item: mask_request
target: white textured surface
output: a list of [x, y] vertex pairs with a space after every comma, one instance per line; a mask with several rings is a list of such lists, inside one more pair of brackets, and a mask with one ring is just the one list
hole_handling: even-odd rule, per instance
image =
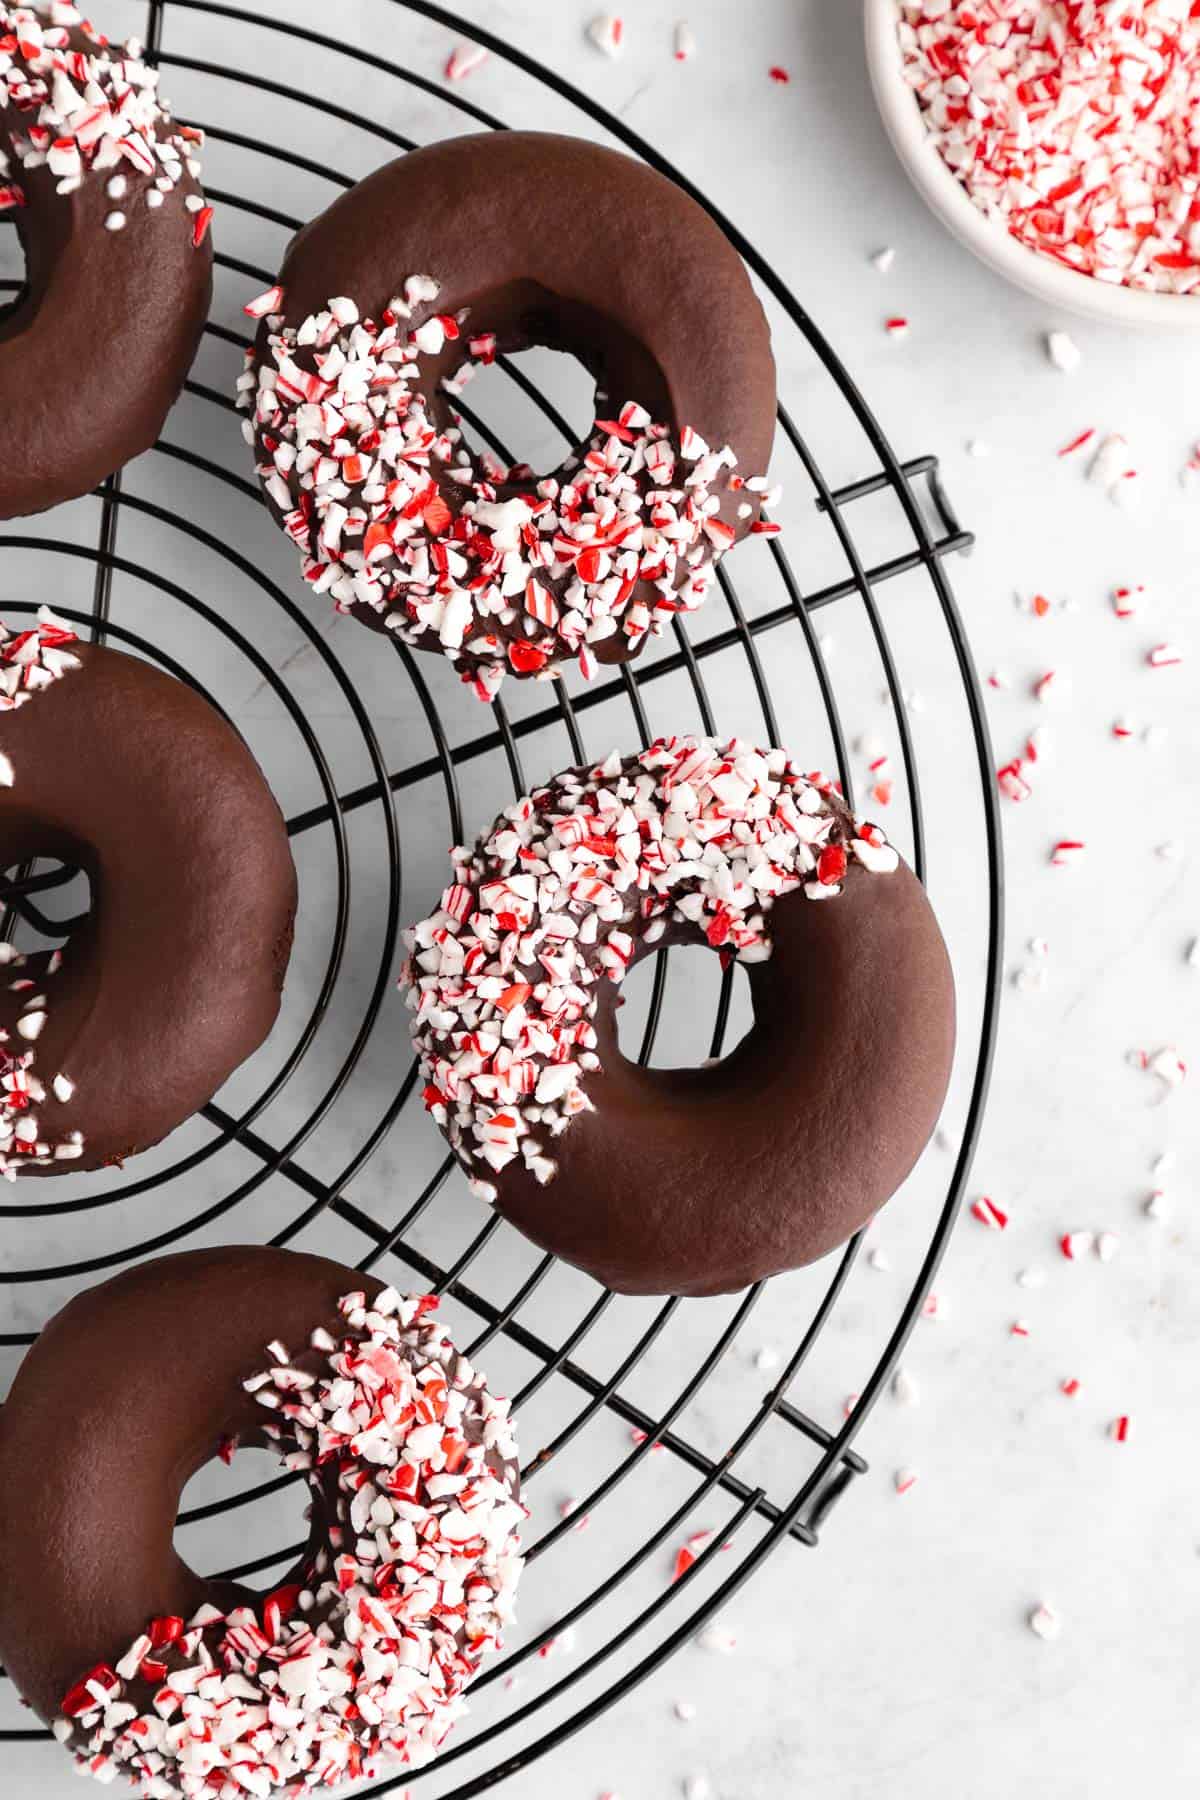
[[[1049, 366], [1040, 338], [1065, 322], [1003, 287], [943, 234], [906, 185], [872, 112], [852, 0], [691, 5], [699, 54], [681, 67], [669, 55], [676, 8], [641, 0], [621, 59], [609, 62], [583, 40], [590, 6], [475, 3], [460, 8], [584, 85], [691, 176], [759, 245], [842, 353], [902, 455], [940, 452], [951, 496], [981, 545], [953, 574], [980, 670], [1004, 669], [1013, 686], [988, 698], [999, 763], [1042, 721], [1057, 743], [1024, 808], [1004, 803], [1010, 898], [1007, 969], [1025, 967], [1030, 936], [1050, 941], [1045, 992], [1007, 990], [1000, 1056], [974, 1183], [1011, 1214], [1003, 1236], [965, 1216], [937, 1285], [951, 1303], [945, 1324], [921, 1324], [903, 1360], [919, 1387], [919, 1408], [884, 1395], [859, 1444], [872, 1465], [830, 1516], [819, 1551], [785, 1547], [726, 1610], [739, 1647], [729, 1659], [690, 1647], [562, 1750], [510, 1782], [524, 1800], [669, 1797], [702, 1772], [719, 1800], [1006, 1799], [1027, 1784], [1063, 1800], [1190, 1792], [1200, 1768], [1195, 1706], [1200, 1535], [1193, 1508], [1200, 1244], [1193, 1213], [1200, 1142], [1189, 1088], [1158, 1108], [1156, 1082], [1125, 1065], [1130, 1046], [1197, 1048], [1197, 982], [1183, 952], [1200, 927], [1195, 851], [1198, 498], [1176, 484], [1198, 424], [1188, 398], [1195, 356], [1181, 345], [1072, 324], [1084, 361], [1070, 377]], [[887, 625], [926, 709], [913, 720], [928, 798], [932, 889], [955, 951], [968, 1033], [977, 1022], [981, 874], [977, 809], [953, 667], [919, 585], [880, 589]], [[869, 1369], [917, 1266], [949, 1158], [939, 1154], [875, 1230], [893, 1271], [860, 1268], [793, 1396], [828, 1426]], [[128, 516], [120, 544], [244, 623], [266, 658], [287, 671], [345, 787], [369, 775], [357, 734], [310, 647], [222, 563], [181, 547], [167, 526]], [[160, 633], [237, 715], [290, 811], [314, 804], [314, 780], [290, 726], [248, 665], [135, 581], [118, 580], [114, 617]], [[601, 1577], [688, 1488], [673, 1458], [656, 1455], [598, 1511], [590, 1528], [532, 1569], [522, 1619], [528, 1632]], [[684, 1415], [691, 1440], [719, 1455], [773, 1376], [753, 1366], [760, 1348], [789, 1350], [820, 1289], [820, 1272], [773, 1285], [717, 1377]], [[374, 807], [351, 816], [356, 923], [325, 1055], [307, 1062], [268, 1122], [275, 1143], [322, 1085], [357, 1023], [380, 950], [380, 832]], [[234, 1151], [215, 1176], [76, 1221], [5, 1222], [2, 1255], [11, 1267], [120, 1245], [179, 1221], [258, 1164]], [[326, 1180], [337, 1177], [385, 1107], [406, 1058], [399, 1002], [353, 1086], [301, 1158]], [[413, 699], [357, 630], [307, 611], [365, 693], [393, 768], [431, 749]], [[290, 556], [251, 507], [157, 461], [128, 484], [224, 530], [297, 596]], [[869, 459], [793, 329], [777, 338], [784, 397], [839, 482], [869, 472]], [[853, 600], [820, 615], [849, 728], [887, 732], [877, 670]], [[437, 1164], [432, 1138], [418, 1119], [391, 1137], [349, 1191], [378, 1220], [396, 1220]], [[1128, 435], [1145, 478], [1140, 512], [1120, 512], [1053, 452], [1088, 424]], [[665, 1405], [733, 1311], [719, 1301], [676, 1316], [630, 1389], [645, 1405]], [[436, 782], [402, 795], [406, 912], [418, 911], [440, 879], [447, 824]], [[310, 833], [298, 849], [306, 908], [283, 1046], [319, 974], [330, 909], [328, 842]], [[624, 1427], [601, 1417], [534, 1489], [540, 1530], [628, 1447]], [[313, 77], [311, 54], [169, 14], [167, 47], [260, 64], [282, 80]], [[445, 107], [330, 69], [344, 105], [423, 141], [455, 128]], [[461, 91], [511, 122], [583, 129], [579, 117], [492, 60]], [[791, 747], [827, 758], [801, 656], [773, 637], [768, 665]], [[381, 53], [436, 78], [453, 38], [379, 3], [352, 16], [390, 22]], [[790, 469], [792, 566], [809, 589], [838, 570], [801, 479]], [[228, 1526], [187, 1539], [197, 1565], [213, 1567], [298, 1535], [287, 1507], [235, 1537]], [[705, 962], [671, 988], [666, 1045], [689, 1057], [712, 1012]], [[413, 1235], [437, 1256], [460, 1254], [483, 1220], [454, 1183]], [[63, 1800], [79, 1791], [48, 1748], [5, 1753], [3, 1791]], [[744, 667], [719, 658], [706, 670], [722, 728], [763, 729]], [[242, 471], [228, 418], [191, 400], [167, 433]], [[385, 154], [376, 139], [313, 117], [311, 156], [362, 174]], [[557, 1343], [591, 1304], [588, 1284], [556, 1274], [527, 1316]], [[613, 1308], [580, 1359], [608, 1374], [652, 1315], [642, 1305]], [[295, 1192], [277, 1180], [234, 1213], [224, 1235], [268, 1236], [296, 1212]], [[0, 1329], [33, 1329], [77, 1282], [9, 1286], [0, 1297]], [[562, 1428], [583, 1397], [550, 1384], [527, 1410], [526, 1456]], [[753, 1479], [783, 1495], [803, 1477], [796, 1442], [779, 1435], [758, 1452]], [[507, 1236], [472, 1271], [487, 1293], [511, 1293], [532, 1262]], [[468, 829], [485, 821], [506, 790], [498, 754], [463, 782]], [[218, 213], [225, 248], [270, 264], [285, 234]], [[259, 196], [294, 212], [326, 204], [330, 189], [314, 176], [289, 187], [265, 163]], [[661, 1592], [677, 1538], [731, 1516], [729, 1501], [699, 1507], [644, 1574], [641, 1603]], [[779, 603], [779, 587], [748, 547], [730, 565], [748, 610]], [[570, 1665], [556, 1659], [527, 1670], [518, 1695], [479, 1694], [480, 1722], [533, 1698]], [[1116, 1259], [1066, 1262], [1055, 1240], [1071, 1229], [1119, 1232]], [[482, 726], [442, 669], [421, 665], [459, 740]], [[295, 118], [234, 89], [227, 122], [269, 135]], [[1164, 1223], [1142, 1216], [1154, 1157], [1177, 1151]], [[166, 84], [183, 112], [215, 112], [217, 85], [177, 71]], [[1171, 729], [1159, 753], [1108, 736], [1121, 712]], [[1070, 702], [1044, 710], [1029, 699], [1031, 681], [1054, 666], [1074, 676]], [[656, 689], [651, 726], [697, 722], [683, 684]], [[1129, 581], [1151, 586], [1153, 611], [1118, 623], [1107, 593]], [[631, 737], [627, 708], [588, 716], [588, 750]], [[484, 1361], [497, 1386], [529, 1378], [530, 1359], [497, 1344]], [[1145, 649], [1168, 638], [1195, 652], [1180, 670], [1147, 671]], [[56, 601], [85, 602], [87, 569], [55, 560]], [[1089, 842], [1081, 869], [1050, 869], [1047, 849], [1061, 836]], [[88, 503], [30, 531], [94, 537]], [[1013, 590], [1076, 603], [1042, 622], [1016, 610]], [[851, 518], [881, 555], [896, 547], [895, 516], [869, 521]], [[561, 731], [526, 751], [532, 771], [569, 760]], [[233, 352], [207, 344], [200, 377], [227, 386]], [[1041, 1642], [1026, 1621], [1040, 1601], [1062, 1616], [1061, 1636]], [[583, 1622], [574, 1656], [597, 1652], [619, 1619]], [[414, 1790], [439, 1795], [490, 1762], [465, 1761]], [[213, 185], [245, 185], [246, 166], [213, 149]], [[16, 583], [5, 560], [0, 603], [46, 575], [36, 555]], [[254, 1092], [279, 1058], [269, 1049], [226, 1101]], [[341, 1226], [319, 1240], [335, 1254], [359, 1256], [363, 1241]], [[218, 315], [232, 323], [246, 288], [224, 276]], [[554, 1709], [499, 1741], [509, 1754], [559, 1715]], [[1108, 1441], [1107, 1422], [1124, 1412], [1134, 1421], [1129, 1444]], [[867, 258], [886, 243], [898, 251], [886, 277]], [[892, 313], [912, 320], [904, 341], [882, 330]], [[892, 1484], [901, 1466], [920, 1478], [901, 1499]], [[1028, 1267], [1045, 1270], [1044, 1286], [1016, 1285]]]

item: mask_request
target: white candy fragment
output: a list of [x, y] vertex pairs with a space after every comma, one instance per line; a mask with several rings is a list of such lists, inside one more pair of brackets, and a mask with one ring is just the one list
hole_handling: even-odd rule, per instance
[[1044, 1641], [1052, 1641], [1060, 1635], [1062, 1627], [1061, 1617], [1056, 1611], [1043, 1602], [1033, 1609], [1028, 1616], [1028, 1623], [1032, 1632]]
[[1049, 360], [1055, 368], [1065, 373], [1074, 372], [1082, 363], [1082, 354], [1073, 340], [1065, 331], [1057, 330], [1047, 333], [1045, 340], [1045, 349]]
[[900, 1367], [896, 1372], [891, 1383], [893, 1396], [900, 1405], [914, 1408], [920, 1406], [920, 1390], [916, 1377], [906, 1368]]

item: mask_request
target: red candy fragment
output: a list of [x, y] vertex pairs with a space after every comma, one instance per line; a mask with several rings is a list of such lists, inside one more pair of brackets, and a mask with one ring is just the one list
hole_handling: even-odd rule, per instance
[[106, 1695], [112, 1696], [120, 1689], [120, 1679], [109, 1665], [101, 1663], [96, 1666], [67, 1692], [61, 1704], [61, 1710], [69, 1718], [75, 1718], [95, 1709], [105, 1702], [97, 1697], [93, 1689], [98, 1688]]

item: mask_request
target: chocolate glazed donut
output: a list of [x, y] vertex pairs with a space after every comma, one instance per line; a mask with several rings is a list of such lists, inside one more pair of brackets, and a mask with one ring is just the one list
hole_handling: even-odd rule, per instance
[[[17, 1054], [31, 1051], [45, 1099], [34, 1108], [45, 1159], [30, 1148], [20, 1159], [22, 1173], [54, 1173], [115, 1163], [157, 1142], [209, 1100], [234, 1069], [260, 1045], [274, 1022], [290, 951], [296, 899], [295, 871], [281, 814], [250, 751], [214, 709], [186, 685], [127, 655], [74, 642], [70, 634], [43, 624], [41, 636], [67, 640], [67, 671], [0, 719], [0, 870], [43, 855], [82, 867], [91, 882], [91, 911], [57, 958], [38, 954], [0, 970], [0, 1070]], [[0, 629], [0, 677], [14, 650]]]
[[[295, 237], [280, 274], [280, 286], [246, 309], [263, 319], [243, 394], [255, 413], [251, 436], [270, 509], [304, 552], [306, 578], [368, 624], [447, 655], [486, 698], [505, 672], [534, 675], [577, 653], [583, 662], [628, 660], [675, 613], [699, 605], [716, 556], [758, 524], [775, 423], [775, 375], [766, 320], [738, 255], [708, 215], [676, 185], [630, 157], [575, 139], [526, 131], [462, 137], [411, 153], [362, 181]], [[597, 380], [597, 425], [552, 476], [553, 496], [527, 467], [505, 471], [469, 456], [455, 430], [454, 398], [474, 365], [537, 344], [573, 353]], [[367, 369], [371, 401], [390, 392], [388, 410], [358, 417], [335, 376], [312, 383], [333, 341]], [[417, 420], [439, 441], [417, 446], [422, 481], [394, 483], [414, 470], [387, 447], [388, 426]], [[596, 482], [579, 509], [559, 502], [581, 472]], [[623, 529], [606, 529], [604, 506], [611, 500]], [[423, 579], [425, 549], [436, 559], [431, 584]], [[598, 569], [580, 555], [585, 546], [603, 553]], [[327, 428], [314, 401], [333, 407]], [[446, 571], [444, 551], [463, 559]]]
[[[13, 307], [0, 312], [0, 412], [6, 441], [0, 465], [0, 520], [31, 514], [82, 494], [153, 444], [187, 374], [206, 318], [211, 291], [211, 243], [195, 157], [198, 134], [185, 135], [154, 97], [155, 75], [135, 58], [127, 59], [82, 23], [52, 29], [46, 9], [0, 5], [0, 213], [12, 216], [26, 257], [26, 287]], [[72, 91], [78, 110], [62, 111]], [[52, 147], [47, 156], [31, 136]]]
[[[251, 1794], [298, 1793], [365, 1772], [384, 1748], [425, 1761], [457, 1712], [457, 1698], [508, 1614], [517, 1578], [518, 1466], [505, 1402], [494, 1399], [436, 1322], [434, 1297], [406, 1301], [374, 1278], [315, 1256], [264, 1247], [201, 1250], [152, 1261], [78, 1296], [45, 1329], [22, 1365], [0, 1417], [0, 1653], [21, 1695], [95, 1774], [113, 1766], [147, 1779], [146, 1794], [212, 1793], [209, 1776], [236, 1764]], [[241, 1446], [272, 1447], [310, 1481], [311, 1538], [296, 1569], [266, 1598], [233, 1581], [204, 1578], [185, 1565], [172, 1542], [180, 1493], [198, 1467]], [[183, 1724], [178, 1702], [209, 1674], [203, 1695], [221, 1704], [218, 1735], [201, 1707]], [[389, 1528], [395, 1538], [385, 1559], [378, 1546]]]
[[[935, 1126], [949, 1079], [954, 1047], [954, 989], [947, 953], [924, 890], [876, 826], [855, 823], [830, 782], [798, 772], [786, 755], [730, 740], [663, 738], [638, 755], [566, 773], [507, 810], [474, 849], [455, 852], [455, 878], [436, 913], [409, 932], [408, 992], [427, 1105], [471, 1178], [472, 1186], [535, 1242], [623, 1293], [699, 1295], [727, 1292], [823, 1256], [868, 1221], [907, 1177]], [[668, 944], [703, 945], [747, 965], [755, 1016], [751, 1032], [714, 1067], [641, 1069], [620, 1053], [616, 1017], [626, 970]]]

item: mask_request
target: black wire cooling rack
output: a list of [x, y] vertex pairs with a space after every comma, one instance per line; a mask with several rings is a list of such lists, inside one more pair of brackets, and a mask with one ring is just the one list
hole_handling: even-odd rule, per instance
[[[972, 541], [956, 522], [932, 455], [901, 463], [836, 354], [769, 264], [719, 212], [770, 308], [782, 367], [801, 363], [806, 432], [782, 404], [778, 422], [792, 517], [784, 537], [744, 546], [720, 567], [719, 594], [636, 664], [593, 683], [526, 687], [481, 710], [440, 666], [330, 620], [303, 594], [286, 547], [267, 526], [231, 412], [240, 301], [271, 284], [284, 242], [302, 219], [274, 204], [291, 182], [309, 213], [411, 139], [394, 126], [412, 115], [430, 136], [505, 126], [468, 96], [379, 53], [415, 30], [461, 38], [463, 23], [423, 0], [371, 0], [379, 29], [346, 43], [288, 16], [193, 0], [157, 0], [144, 11], [145, 40], [181, 115], [207, 127], [209, 194], [217, 206], [218, 296], [194, 375], [156, 450], [74, 507], [0, 531], [0, 608], [19, 617], [45, 598], [95, 639], [152, 659], [234, 716], [282, 797], [301, 876], [301, 920], [286, 1010], [272, 1042], [201, 1116], [129, 1170], [8, 1188], [0, 1212], [1, 1349], [11, 1374], [40, 1324], [76, 1287], [168, 1247], [240, 1238], [304, 1244], [444, 1293], [458, 1339], [505, 1373], [531, 1457], [524, 1476], [534, 1514], [522, 1608], [535, 1624], [474, 1686], [471, 1717], [433, 1769], [373, 1785], [374, 1795], [431, 1780], [443, 1796], [474, 1796], [554, 1749], [687, 1643], [785, 1538], [814, 1547], [827, 1514], [868, 1467], [853, 1446], [921, 1311], [957, 1213], [982, 1118], [994, 1041], [1000, 976], [1002, 880], [992, 761], [981, 697], [944, 563]], [[930, 846], [946, 834], [945, 806], [928, 813], [888, 596], [929, 607], [962, 704], [962, 730], [924, 766], [964, 768], [979, 816], [967, 950], [980, 994], [960, 1055], [961, 1113], [949, 1175], [935, 1163], [928, 1225], [858, 1380], [859, 1401], [846, 1419], [806, 1400], [803, 1382], [837, 1338], [859, 1239], [816, 1271], [723, 1302], [622, 1302], [535, 1252], [467, 1197], [420, 1109], [402, 1005], [392, 992], [402, 925], [440, 889], [446, 843], [478, 830], [513, 790], [662, 729], [736, 729], [805, 752], [819, 732], [853, 801], [852, 754], [824, 620], [860, 634], [858, 657], [883, 677], [912, 863], [924, 879]], [[188, 1555], [252, 1548], [256, 1520], [266, 1520], [264, 1549], [224, 1572], [264, 1578], [298, 1550], [270, 1535], [296, 1493], [280, 1478], [215, 1493], [180, 1516]], [[552, 121], [606, 136], [698, 193], [641, 138], [566, 81], [480, 28], [468, 34], [508, 67], [525, 124]], [[11, 872], [2, 885], [4, 935], [61, 940], [78, 908], [73, 871], [41, 863]], [[666, 954], [647, 978], [640, 1055], [654, 1057], [671, 1017]], [[765, 1383], [741, 1351], [764, 1306], [789, 1341]], [[508, 362], [504, 374], [549, 432], [578, 437], [524, 365]], [[595, 1645], [517, 1701], [510, 1690], [578, 1627]], [[738, 1009], [733, 976], [713, 972], [711, 1054], [719, 1054]], [[661, 1567], [684, 1533], [716, 1518], [714, 1539], [676, 1582]], [[507, 461], [515, 460], [482, 408], [461, 404], [466, 424]], [[0, 1730], [0, 1767], [21, 1742], [49, 1735], [16, 1725]], [[574, 1457], [580, 1497], [555, 1497], [553, 1476]], [[835, 449], [819, 461], [806, 423], [822, 419]], [[867, 475], [844, 480], [826, 468], [861, 456]], [[593, 1518], [568, 1566], [567, 1543]]]

